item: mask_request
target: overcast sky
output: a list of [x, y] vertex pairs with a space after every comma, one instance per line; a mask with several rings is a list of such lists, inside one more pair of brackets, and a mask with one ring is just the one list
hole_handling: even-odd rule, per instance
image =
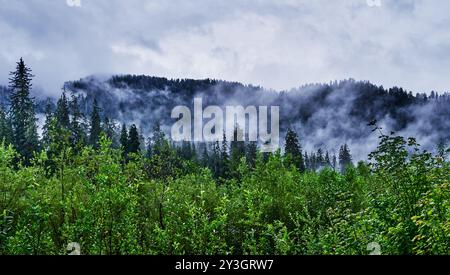
[[21, 55], [36, 75], [35, 85], [55, 94], [66, 80], [73, 80], [93, 74], [129, 73], [163, 76], [171, 78], [216, 78], [254, 84], [278, 90], [290, 88], [313, 82], [325, 82], [352, 77], [358, 80], [368, 80], [386, 87], [402, 86], [414, 92], [450, 91], [450, 1], [434, 0], [80, 0], [0, 0], [0, 84], [6, 84], [9, 73]]

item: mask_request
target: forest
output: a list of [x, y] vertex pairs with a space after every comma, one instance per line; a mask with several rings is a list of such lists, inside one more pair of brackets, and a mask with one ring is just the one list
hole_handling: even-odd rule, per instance
[[[354, 159], [349, 144], [341, 143], [336, 153], [321, 148], [308, 152], [302, 146], [302, 136], [294, 127], [285, 126], [283, 149], [272, 153], [261, 153], [256, 142], [225, 141], [208, 144], [183, 142], [174, 144], [164, 133], [162, 122], [154, 121], [151, 130], [145, 131], [135, 124], [124, 121], [117, 127], [117, 118], [104, 103], [105, 97], [87, 99], [65, 89], [83, 89], [83, 81], [68, 83], [56, 104], [47, 99], [45, 106], [45, 121], [40, 135], [37, 122], [38, 102], [31, 96], [33, 73], [21, 58], [11, 75], [9, 87], [0, 91], [10, 97], [1, 101], [0, 122], [0, 255], [68, 255], [67, 244], [78, 243], [81, 255], [366, 255], [370, 254], [395, 255], [450, 255], [450, 148], [446, 146], [449, 102], [448, 95], [411, 95], [397, 88], [386, 94], [399, 106], [389, 104], [386, 112], [399, 117], [395, 124], [398, 129], [388, 129], [379, 122], [380, 117], [369, 113], [359, 114], [366, 119], [364, 136], [375, 136], [377, 143], [365, 160]], [[423, 148], [415, 137], [398, 135], [395, 131], [403, 129], [414, 119], [402, 107], [413, 105], [426, 105], [429, 100], [438, 106], [444, 122], [434, 151]], [[129, 77], [115, 77], [108, 85], [131, 87]], [[326, 84], [316, 97], [324, 97], [332, 88], [346, 83]], [[159, 90], [167, 89], [167, 80], [155, 78], [153, 82]], [[384, 94], [384, 89], [363, 83], [351, 85], [364, 85]], [[240, 84], [228, 84], [225, 89], [239, 89]], [[148, 81], [132, 81], [133, 85], [148, 85]], [[313, 114], [303, 113], [304, 122]], [[204, 80], [205, 88], [209, 86], [213, 80]], [[183, 96], [190, 98], [197, 88]], [[181, 82], [188, 88], [190, 81]]]

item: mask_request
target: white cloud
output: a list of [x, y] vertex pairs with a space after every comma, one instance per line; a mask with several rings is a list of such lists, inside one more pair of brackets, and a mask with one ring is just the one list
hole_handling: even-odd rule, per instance
[[66, 0], [67, 5], [71, 7], [81, 7], [81, 0]]
[[[22, 55], [34, 70], [37, 84], [45, 87], [47, 91], [53, 93], [58, 90], [63, 81], [80, 78], [93, 73], [140, 73], [172, 77], [219, 78], [257, 84], [276, 89], [285, 89], [311, 82], [327, 82], [331, 80], [351, 77], [370, 81], [387, 86], [403, 86], [414, 91], [448, 90], [448, 76], [450, 65], [450, 17], [448, 13], [450, 2], [435, 0], [384, 0], [375, 9], [369, 6], [367, 0], [328, 0], [240, 1], [174, 0], [130, 1], [108, 0], [84, 1], [73, 0], [67, 1], [18, 0], [14, 1], [0, 0], [0, 32], [2, 39], [0, 46], [0, 83], [6, 83], [8, 71], [14, 69], [14, 62]], [[67, 7], [72, 6], [80, 6], [76, 10]]]

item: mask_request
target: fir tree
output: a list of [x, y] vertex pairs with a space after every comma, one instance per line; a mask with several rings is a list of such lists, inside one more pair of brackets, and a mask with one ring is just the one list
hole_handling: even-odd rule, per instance
[[345, 172], [347, 167], [353, 165], [352, 160], [352, 159], [349, 148], [348, 148], [347, 144], [343, 144], [345, 145], [341, 146], [339, 154], [339, 163], [341, 172], [343, 173]]
[[130, 128], [128, 138], [128, 148], [127, 152], [130, 153], [138, 153], [140, 150], [140, 143], [138, 130], [135, 124], [133, 124]]
[[69, 106], [66, 95], [65, 90], [64, 90], [62, 94], [60, 99], [58, 100], [57, 105], [56, 114], [55, 114], [57, 121], [57, 127], [66, 129], [70, 129], [70, 121], [69, 110]]
[[328, 151], [326, 151], [325, 157], [324, 162], [325, 160], [325, 166], [330, 167], [331, 165], [331, 161], [330, 156]]
[[85, 144], [86, 140], [86, 135], [83, 129], [82, 123], [83, 121], [83, 115], [80, 110], [77, 97], [76, 96], [72, 94], [72, 100], [71, 98], [70, 106], [72, 117], [70, 124], [71, 136], [71, 142], [73, 146], [78, 145], [78, 144], [81, 146]]
[[305, 166], [301, 149], [300, 143], [299, 143], [297, 134], [291, 129], [288, 129], [285, 140], [285, 153], [287, 157], [288, 161], [288, 163], [293, 165], [298, 169], [301, 171], [305, 171]]
[[219, 178], [221, 175], [221, 170], [222, 166], [221, 159], [221, 152], [220, 145], [219, 141], [216, 141], [213, 146], [212, 155], [210, 158], [210, 169], [211, 169], [213, 173], [215, 178]]
[[13, 143], [16, 149], [24, 158], [25, 164], [29, 164], [34, 152], [38, 150], [39, 143], [38, 138], [34, 105], [34, 100], [30, 95], [31, 88], [32, 86], [31, 81], [34, 76], [31, 72], [31, 69], [26, 66], [22, 58], [17, 64], [16, 70], [10, 73], [10, 81], [11, 95], [10, 99], [11, 105], [11, 121], [13, 132]]
[[122, 126], [120, 137], [120, 144], [122, 151], [122, 156], [125, 161], [127, 159], [128, 151], [128, 133], [127, 128], [125, 122]]
[[232, 173], [232, 177], [237, 177], [239, 165], [242, 157], [245, 157], [245, 143], [243, 140], [243, 131], [238, 127], [237, 126], [234, 130], [234, 135], [233, 139], [230, 143], [230, 160], [229, 164], [230, 168], [230, 172]]
[[99, 142], [101, 131], [101, 129], [100, 108], [98, 106], [97, 101], [98, 100], [94, 99], [93, 106], [93, 110], [91, 116], [90, 128], [90, 132], [89, 141], [92, 146], [97, 149], [99, 146]]
[[228, 176], [229, 168], [229, 160], [228, 143], [226, 138], [226, 134], [224, 133], [221, 147], [220, 151], [219, 170], [220, 171], [219, 174], [220, 177], [225, 178]]
[[113, 122], [107, 117], [105, 117], [103, 124], [103, 131], [108, 139], [112, 141], [113, 148], [118, 146], [116, 139], [117, 141], [116, 134], [116, 128]]
[[152, 155], [160, 155], [163, 151], [166, 145], [166, 140], [165, 135], [161, 128], [161, 126], [159, 122], [158, 122], [153, 126], [152, 136], [149, 143], [147, 152], [148, 153], [150, 158]]
[[53, 110], [53, 105], [50, 99], [47, 99], [46, 105], [45, 108], [45, 120], [42, 130], [43, 128], [42, 137], [42, 145], [44, 150], [48, 150], [49, 146], [52, 141], [51, 140], [50, 130], [52, 125], [51, 126], [54, 117]]
[[319, 148], [316, 154], [316, 162], [317, 168], [321, 168], [321, 167], [325, 166], [325, 159], [323, 154], [323, 150], [320, 148]]

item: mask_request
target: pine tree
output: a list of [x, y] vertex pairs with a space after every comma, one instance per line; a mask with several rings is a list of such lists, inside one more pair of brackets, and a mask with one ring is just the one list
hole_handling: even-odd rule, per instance
[[341, 172], [343, 173], [345, 172], [347, 167], [353, 165], [352, 160], [352, 159], [349, 148], [348, 148], [347, 144], [343, 144], [345, 145], [341, 146], [339, 154], [339, 163]]
[[100, 109], [98, 106], [97, 101], [98, 100], [94, 99], [93, 106], [93, 110], [91, 116], [90, 128], [90, 132], [89, 141], [92, 146], [97, 149], [99, 146], [99, 141], [101, 132], [101, 128]]
[[220, 177], [225, 178], [228, 176], [229, 168], [229, 162], [228, 143], [226, 138], [226, 134], [224, 133], [221, 147], [220, 151], [219, 170], [220, 171], [219, 174]]
[[57, 127], [66, 129], [70, 129], [70, 121], [69, 110], [69, 106], [66, 95], [65, 90], [64, 90], [62, 94], [60, 99], [58, 100], [57, 105], [56, 114], [55, 114], [57, 121]]
[[325, 160], [324, 158], [325, 162], [325, 166], [330, 167], [331, 165], [331, 161], [330, 156], [328, 151], [326, 151]]
[[324, 166], [325, 164], [325, 159], [323, 154], [323, 150], [320, 148], [319, 148], [316, 154], [316, 162], [317, 168], [320, 168]]
[[212, 171], [215, 178], [219, 178], [221, 175], [221, 170], [222, 166], [221, 159], [221, 152], [220, 145], [219, 141], [216, 141], [213, 146], [212, 155], [210, 158], [210, 168]]
[[11, 105], [11, 121], [13, 132], [13, 143], [16, 149], [24, 158], [25, 164], [29, 164], [34, 152], [38, 150], [39, 143], [37, 129], [34, 105], [34, 100], [30, 95], [31, 88], [32, 86], [31, 81], [34, 76], [31, 72], [31, 69], [26, 66], [22, 58], [17, 64], [16, 70], [10, 73], [10, 87], [12, 91], [10, 99]]
[[79, 145], [82, 146], [85, 144], [86, 140], [86, 134], [83, 129], [82, 125], [83, 119], [83, 115], [80, 110], [77, 97], [76, 96], [72, 94], [72, 98], [70, 104], [70, 106], [72, 117], [70, 124], [71, 136], [71, 142], [73, 146]]
[[122, 156], [125, 161], [127, 159], [128, 151], [128, 133], [127, 128], [125, 122], [122, 126], [120, 137], [120, 144], [122, 151]]
[[138, 130], [135, 124], [133, 124], [130, 128], [128, 138], [128, 148], [127, 152], [130, 153], [136, 153], [140, 152], [140, 143]]
[[238, 170], [240, 163], [242, 157], [245, 157], [245, 142], [243, 141], [239, 141], [240, 139], [243, 140], [242, 135], [243, 135], [243, 131], [238, 127], [237, 126], [234, 130], [234, 135], [233, 139], [230, 143], [230, 163], [229, 161], [230, 172], [232, 173], [232, 177], [237, 177], [238, 174]]
[[42, 146], [44, 150], [48, 150], [49, 147], [52, 141], [51, 138], [50, 131], [52, 124], [51, 126], [54, 117], [53, 110], [53, 105], [50, 99], [47, 99], [47, 100], [45, 108], [45, 116], [46, 116], [44, 124], [42, 130], [43, 128], [42, 137]]
[[147, 152], [149, 158], [153, 155], [160, 155], [163, 151], [166, 146], [166, 140], [164, 132], [162, 130], [159, 122], [158, 122], [153, 126], [152, 136], [150, 139], [149, 145]]
[[288, 129], [285, 140], [285, 154], [287, 157], [288, 163], [293, 165], [302, 172], [305, 171], [305, 164], [304, 164], [302, 152], [301, 147], [299, 143], [297, 134], [291, 129]]
[[118, 146], [116, 139], [117, 141], [116, 134], [116, 128], [113, 122], [107, 117], [105, 117], [103, 124], [103, 131], [108, 139], [112, 141], [113, 148]]

